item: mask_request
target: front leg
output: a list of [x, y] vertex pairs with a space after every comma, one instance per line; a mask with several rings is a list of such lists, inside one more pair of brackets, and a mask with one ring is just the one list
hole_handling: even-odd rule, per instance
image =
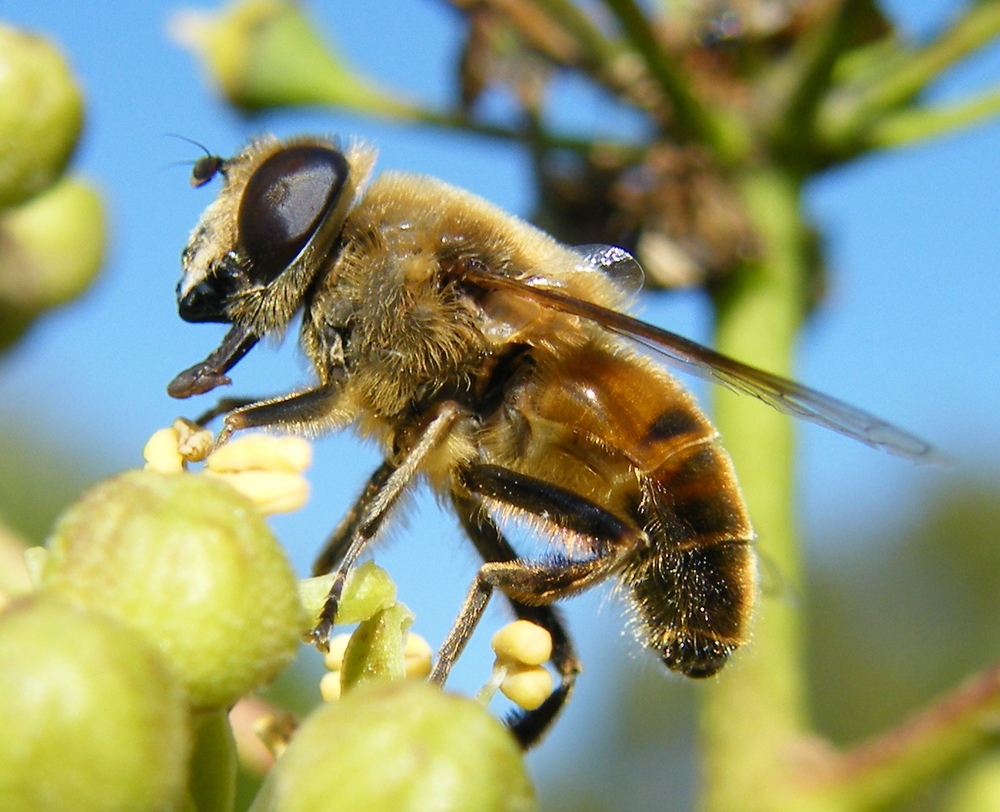
[[223, 445], [235, 431], [249, 428], [274, 427], [300, 432], [329, 423], [336, 410], [346, 376], [343, 370], [336, 369], [326, 382], [315, 388], [270, 399], [242, 405], [226, 414], [223, 427], [217, 439], [217, 445]]
[[246, 397], [242, 398], [232, 397], [225, 397], [219, 399], [215, 405], [198, 416], [193, 422], [198, 426], [202, 428], [207, 428], [207, 425], [216, 419], [238, 409], [255, 404], [262, 401], [264, 399], [253, 397]]
[[396, 466], [385, 460], [372, 475], [361, 494], [337, 527], [330, 535], [313, 564], [312, 573], [314, 577], [328, 574], [342, 562], [353, 540], [366, 518], [375, 500], [386, 485], [391, 474], [396, 470]]

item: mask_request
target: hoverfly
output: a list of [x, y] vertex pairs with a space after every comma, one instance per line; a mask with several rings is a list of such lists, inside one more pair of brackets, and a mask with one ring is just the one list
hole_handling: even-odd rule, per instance
[[[421, 475], [452, 507], [483, 563], [437, 659], [431, 679], [443, 683], [496, 589], [505, 595], [516, 615], [545, 627], [554, 639], [552, 662], [561, 682], [541, 707], [512, 718], [511, 729], [525, 747], [537, 741], [570, 696], [580, 665], [553, 604], [606, 579], [617, 579], [631, 606], [637, 638], [671, 669], [696, 678], [715, 674], [746, 639], [757, 584], [749, 514], [717, 432], [690, 395], [636, 343], [692, 372], [759, 398], [775, 408], [908, 458], [929, 458], [933, 449], [920, 439], [833, 398], [738, 362], [625, 314], [622, 309], [641, 284], [641, 269], [626, 251], [611, 247], [570, 248], [482, 199], [430, 177], [387, 172], [368, 183], [376, 155], [370, 147], [314, 137], [261, 138], [233, 158], [200, 161], [199, 185], [210, 167], [224, 167], [220, 196], [207, 208], [182, 254], [183, 277], [176, 290], [181, 318], [233, 325], [217, 350], [172, 380], [167, 392], [182, 399], [231, 382], [226, 374], [264, 335], [283, 331], [301, 311], [301, 345], [316, 370], [316, 385], [287, 395], [236, 406], [228, 400], [220, 442], [239, 429], [262, 426], [315, 435], [353, 425], [384, 447], [386, 456], [327, 543], [314, 572], [337, 574], [314, 637], [321, 644], [327, 640], [347, 574], [392, 512], [399, 497]], [[549, 560], [524, 560], [499, 528], [510, 517], [527, 522], [554, 542], [559, 552]]]

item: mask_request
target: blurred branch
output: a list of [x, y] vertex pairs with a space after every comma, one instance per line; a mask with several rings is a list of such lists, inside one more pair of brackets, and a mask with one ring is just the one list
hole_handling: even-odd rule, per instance
[[824, 102], [818, 123], [824, 139], [831, 144], [843, 146], [867, 141], [866, 133], [887, 113], [912, 100], [947, 69], [995, 38], [1000, 32], [1000, 0], [983, 0], [983, 2], [969, 4], [960, 18], [933, 42], [912, 52], [908, 57], [879, 78], [871, 87], [856, 95], [852, 92], [848, 95], [835, 92]]
[[694, 92], [689, 78], [665, 49], [646, 14], [634, 0], [605, 0], [606, 5], [614, 13], [631, 44], [643, 59], [650, 74], [660, 87], [671, 106], [670, 114], [663, 123], [670, 128], [671, 137], [680, 140], [693, 139], [706, 145], [727, 165], [736, 161], [748, 151], [748, 138], [736, 121], [729, 118], [722, 111], [710, 109]]
[[[557, 65], [566, 66], [580, 66], [586, 64], [601, 64], [610, 58], [611, 48], [599, 30], [573, 4], [552, 0], [545, 4], [528, 0], [445, 0], [464, 14], [486, 9], [500, 16], [516, 29], [530, 47]], [[567, 5], [572, 13], [555, 14], [554, 10], [562, 11]]]
[[866, 136], [866, 146], [874, 148], [888, 148], [904, 146], [957, 131], [961, 129], [979, 124], [1000, 112], [1000, 88], [996, 88], [957, 104], [907, 110], [888, 115], [875, 124]]
[[[422, 124], [523, 143], [530, 136], [526, 129], [479, 121], [459, 111], [431, 109], [384, 88], [348, 63], [314, 28], [299, 5], [278, 0], [236, 4], [215, 15], [188, 11], [176, 13], [169, 24], [173, 39], [196, 54], [229, 102], [245, 112], [298, 105], [321, 105], [397, 121]], [[566, 149], [587, 154], [599, 147], [635, 159], [645, 151], [643, 146], [626, 142], [595, 145], [594, 139], [545, 131], [529, 134], [547, 148]], [[515, 0], [499, 0], [497, 5], [506, 8], [520, 7]]]
[[[793, 428], [787, 418], [722, 388], [715, 396], [715, 420], [740, 476], [741, 487], [752, 510], [759, 555], [780, 573], [789, 589], [761, 596], [751, 645], [739, 655], [724, 677], [708, 687], [701, 731], [705, 747], [704, 809], [710, 812], [741, 812], [750, 796], [767, 805], [788, 789], [787, 761], [792, 742], [802, 738], [807, 727], [800, 614], [795, 601], [802, 583], [801, 556], [794, 528]], [[792, 176], [770, 166], [748, 174], [741, 186], [763, 244], [761, 259], [743, 268], [716, 298], [716, 346], [720, 351], [779, 374], [788, 374], [803, 310], [802, 288], [807, 236], [801, 217], [800, 186]]]
[[854, 810], [881, 809], [931, 783], [982, 750], [985, 745], [998, 742], [998, 713], [1000, 709], [1000, 665], [995, 665], [972, 678], [952, 693], [898, 727], [832, 760], [829, 770], [811, 770], [810, 789], [818, 794], [848, 800], [847, 808]]
[[777, 70], [782, 75], [792, 75], [784, 94], [779, 91], [779, 100], [775, 106], [777, 110], [775, 134], [776, 139], [784, 143], [801, 142], [803, 123], [811, 123], [816, 110], [829, 87], [837, 60], [843, 51], [852, 27], [870, 8], [870, 0], [840, 0], [826, 18], [798, 41], [787, 59], [780, 63]]
[[586, 55], [586, 61], [595, 66], [599, 73], [611, 73], [619, 51], [588, 15], [573, 0], [540, 0], [527, 4], [546, 12], [551, 19], [556, 20], [565, 31], [573, 37]]
[[619, 156], [629, 162], [639, 160], [648, 147], [640, 144], [621, 141], [596, 142], [592, 137], [568, 135], [545, 130], [516, 128], [479, 121], [460, 112], [439, 111], [421, 107], [411, 107], [406, 116], [414, 123], [454, 130], [458, 130], [503, 140], [523, 143], [529, 136], [545, 149], [565, 149], [584, 154], [589, 154], [599, 150], [606, 154]]

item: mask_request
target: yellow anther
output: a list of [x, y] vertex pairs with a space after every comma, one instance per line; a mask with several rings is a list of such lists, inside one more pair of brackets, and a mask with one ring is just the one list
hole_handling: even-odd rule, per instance
[[427, 641], [419, 635], [410, 633], [407, 638], [404, 650], [404, 667], [407, 678], [425, 678], [431, 673], [433, 652]]
[[213, 451], [206, 460], [207, 469], [216, 472], [230, 472], [254, 470], [294, 473], [300, 473], [310, 467], [312, 456], [312, 448], [309, 442], [303, 438], [294, 436], [279, 437], [263, 434], [247, 434], [239, 437]]
[[181, 473], [184, 469], [184, 458], [178, 450], [178, 432], [173, 428], [166, 428], [155, 431], [147, 442], [143, 450], [143, 457], [146, 463], [145, 469], [167, 474]]
[[224, 481], [251, 499], [260, 511], [266, 515], [283, 512], [290, 512], [301, 508], [308, 500], [310, 490], [308, 482], [298, 474], [278, 471], [246, 470], [235, 472], [220, 472], [206, 469], [205, 474]]
[[341, 670], [347, 646], [350, 640], [351, 635], [347, 633], [343, 633], [334, 636], [330, 638], [328, 651], [324, 656], [324, 665], [328, 670], [338, 672]]
[[211, 451], [214, 445], [214, 439], [211, 431], [186, 418], [177, 418], [172, 425], [177, 434], [177, 448], [182, 457], [189, 462], [199, 462], [204, 461]]
[[539, 707], [552, 692], [553, 688], [553, 679], [551, 673], [541, 665], [530, 665], [508, 664], [502, 681], [500, 685], [500, 691], [509, 699], [526, 710], [533, 710]]
[[340, 698], [341, 694], [341, 672], [337, 670], [326, 673], [320, 680], [319, 688], [322, 699], [327, 702], [333, 702]]
[[499, 659], [516, 664], [538, 666], [548, 661], [552, 652], [552, 638], [548, 631], [534, 623], [524, 620], [517, 620], [501, 628], [493, 637], [491, 643], [493, 649]]

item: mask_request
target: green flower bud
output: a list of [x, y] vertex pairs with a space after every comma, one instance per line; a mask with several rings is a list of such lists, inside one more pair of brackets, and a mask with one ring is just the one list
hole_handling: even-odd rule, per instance
[[52, 809], [79, 812], [158, 812], [179, 808], [185, 792], [190, 745], [189, 719], [184, 689], [153, 647], [109, 618], [51, 597], [38, 595], [16, 601], [0, 615], [0, 807], [7, 812], [47, 812]]
[[[396, 601], [396, 588], [387, 572], [369, 560], [349, 571], [335, 621], [338, 624], [351, 624], [370, 618], [379, 611], [393, 605]], [[305, 579], [299, 583], [300, 596], [307, 611], [314, 622], [318, 619], [334, 579], [333, 574]]]
[[97, 192], [88, 183], [73, 179], [63, 179], [28, 202], [0, 213], [0, 347], [12, 342], [37, 314], [48, 308], [67, 302], [82, 293], [95, 277], [103, 261], [106, 229], [103, 205]]
[[293, 657], [306, 622], [297, 592], [297, 581], [282, 549], [253, 505], [228, 485], [196, 474], [165, 475], [151, 471], [131, 471], [95, 486], [61, 517], [49, 542], [50, 560], [42, 576], [41, 588], [56, 591], [109, 614], [152, 641], [183, 680], [195, 708], [226, 707], [246, 693], [276, 677]]
[[64, 59], [48, 40], [0, 24], [0, 209], [25, 201], [52, 183], [62, 172], [73, 151], [82, 126], [83, 109], [80, 91]]
[[345, 651], [341, 671], [341, 687], [344, 691], [369, 682], [400, 680], [405, 679], [406, 673], [404, 654], [408, 628], [412, 625], [414, 617], [405, 605], [397, 603], [378, 612], [372, 617], [362, 622], [351, 636]]
[[523, 764], [522, 753], [509, 731], [479, 704], [467, 698], [447, 694], [421, 681], [361, 684], [338, 701], [320, 707], [307, 718], [270, 775], [251, 812], [333, 812], [361, 810], [368, 812], [422, 812], [431, 808], [437, 812], [525, 812], [536, 809], [535, 797]]
[[203, 60], [211, 79], [217, 83], [230, 103], [244, 110], [257, 110], [278, 106], [306, 104], [329, 104], [377, 115], [406, 115], [411, 108], [377, 87], [375, 83], [360, 75], [316, 35], [298, 4], [281, 0], [239, 0], [217, 15], [207, 16], [190, 12], [175, 19], [173, 27], [177, 39], [194, 50]]

